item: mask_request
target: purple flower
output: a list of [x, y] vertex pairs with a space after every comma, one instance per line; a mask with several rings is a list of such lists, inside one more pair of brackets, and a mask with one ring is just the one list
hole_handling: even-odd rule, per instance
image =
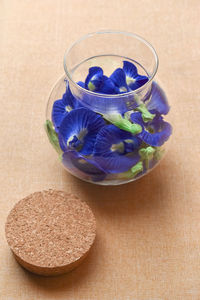
[[139, 75], [137, 69], [137, 67], [132, 63], [128, 61], [123, 61], [123, 70], [125, 74], [126, 83], [129, 89], [131, 90], [135, 90], [139, 88], [145, 84], [148, 80], [148, 78], [147, 76]]
[[101, 116], [92, 111], [85, 108], [78, 108], [80, 109], [75, 109], [69, 112], [65, 117], [60, 125], [59, 132], [58, 136], [61, 149], [65, 152], [65, 151], [70, 150], [75, 150], [80, 153], [84, 155], [90, 155], [93, 151], [94, 145], [96, 140], [96, 136], [99, 131], [105, 124], [105, 122]]
[[155, 82], [152, 83], [152, 88], [150, 100], [145, 103], [147, 108], [151, 113], [162, 114], [167, 115], [170, 109], [168, 101], [164, 92], [160, 86]]
[[126, 80], [126, 76], [124, 70], [120, 68], [116, 69], [111, 75], [110, 78], [114, 83], [116, 87], [116, 93], [118, 93], [119, 94], [128, 92], [129, 90]]
[[132, 167], [138, 162], [140, 158], [137, 151], [141, 143], [141, 142], [138, 138], [133, 136], [131, 133], [120, 129], [113, 125], [107, 125], [100, 130], [96, 138], [94, 149], [94, 153], [93, 153], [95, 161], [103, 168], [105, 172], [110, 173], [120, 173], [128, 170]]
[[56, 100], [53, 105], [52, 112], [52, 121], [54, 125], [56, 132], [58, 132], [60, 125], [62, 121], [69, 112], [74, 109], [79, 108], [82, 106], [78, 101], [72, 94], [68, 84], [67, 82], [67, 86], [66, 91], [63, 95], [62, 99]]
[[158, 147], [164, 144], [169, 138], [172, 133], [172, 127], [169, 123], [164, 121], [162, 117], [163, 116], [156, 115], [158, 116], [154, 117], [153, 121], [146, 123], [144, 123], [140, 112], [134, 112], [130, 117], [132, 122], [137, 123], [142, 126], [142, 132], [137, 135], [142, 141], [151, 146]]
[[70, 150], [63, 153], [62, 157], [62, 161], [65, 166], [66, 167], [73, 173], [77, 174], [78, 176], [79, 172], [82, 176], [85, 174], [89, 175], [93, 181], [102, 181], [106, 176], [106, 174], [103, 169], [99, 166], [97, 162], [95, 162], [93, 158], [85, 158], [84, 156], [77, 152], [72, 150]]
[[128, 92], [136, 89], [142, 86], [148, 81], [148, 77], [146, 76], [139, 75], [136, 66], [128, 61], [123, 61], [123, 68], [118, 68], [111, 74], [110, 78], [104, 75], [102, 68], [96, 66], [89, 68], [89, 73], [86, 78], [85, 83], [85, 88], [93, 92], [109, 94], [120, 94]]

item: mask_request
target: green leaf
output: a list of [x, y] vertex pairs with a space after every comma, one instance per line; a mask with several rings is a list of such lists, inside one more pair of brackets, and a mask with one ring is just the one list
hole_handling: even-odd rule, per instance
[[145, 123], [153, 120], [155, 116], [155, 114], [151, 114], [148, 110], [144, 104], [142, 104], [135, 109], [143, 114], [142, 115], [143, 120]]
[[44, 123], [45, 130], [49, 139], [50, 142], [53, 146], [56, 151], [60, 154], [62, 154], [63, 153], [60, 147], [57, 133], [56, 133], [52, 123], [50, 120], [46, 120], [45, 125]]
[[130, 122], [127, 118], [123, 118], [121, 115], [116, 113], [117, 114], [104, 114], [103, 117], [105, 119], [119, 128], [126, 131], [131, 132], [133, 135], [140, 134], [138, 133], [142, 132], [142, 127], [138, 124]]
[[139, 154], [141, 158], [145, 163], [145, 165], [148, 170], [149, 166], [149, 163], [151, 159], [152, 161], [155, 151], [156, 150], [152, 147], [150, 146], [146, 148], [142, 148], [139, 150]]

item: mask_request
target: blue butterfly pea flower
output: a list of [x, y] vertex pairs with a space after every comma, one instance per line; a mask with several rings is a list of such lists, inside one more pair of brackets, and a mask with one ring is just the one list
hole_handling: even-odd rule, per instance
[[151, 97], [150, 100], [146, 102], [146, 106], [148, 110], [152, 113], [164, 114], [165, 115], [169, 113], [170, 107], [166, 96], [162, 88], [155, 82], [153, 82], [152, 85]]
[[94, 145], [98, 131], [105, 125], [105, 122], [101, 116], [92, 111], [85, 108], [79, 108], [71, 111], [67, 114], [60, 125], [59, 132], [58, 136], [61, 149], [65, 152], [68, 150], [75, 150], [79, 152], [84, 155], [90, 155], [93, 151]]
[[94, 159], [85, 157], [76, 151], [70, 150], [63, 153], [62, 157], [62, 161], [65, 166], [73, 173], [77, 174], [78, 177], [78, 175], [85, 176], [86, 173], [86, 180], [91, 178], [94, 182], [101, 181], [106, 178], [106, 174], [103, 169], [99, 166], [97, 162], [94, 161]]
[[142, 86], [143, 85], [148, 81], [148, 77], [147, 76], [139, 75], [138, 72], [137, 67], [132, 63], [128, 61], [123, 61], [123, 69], [125, 76], [126, 83], [129, 89], [131, 90], [135, 90]]
[[139, 161], [140, 157], [137, 150], [142, 142], [137, 137], [133, 137], [131, 133], [120, 129], [113, 125], [107, 125], [100, 130], [96, 138], [93, 155], [95, 160], [102, 168], [105, 172], [110, 173], [119, 173], [124, 172], [128, 170], [132, 167]]
[[103, 80], [103, 72], [102, 68], [98, 67], [93, 67], [89, 68], [89, 73], [86, 78], [85, 83], [85, 88], [93, 92], [97, 92], [100, 88], [102, 86]]
[[138, 111], [134, 112], [130, 115], [130, 118], [133, 123], [139, 124], [142, 128], [143, 129], [144, 129], [145, 123], [142, 117], [142, 113], [140, 112], [136, 112]]
[[91, 67], [85, 81], [85, 88], [93, 92], [103, 93], [108, 94], [120, 94], [125, 93], [138, 88], [145, 84], [148, 80], [148, 77], [146, 76], [139, 75], [136, 66], [128, 61], [123, 61], [123, 68], [118, 68], [111, 74], [110, 78], [104, 75], [101, 67]]
[[89, 73], [85, 81], [85, 88], [93, 92], [95, 92], [107, 94], [114, 94], [116, 93], [116, 89], [115, 85], [111, 79], [104, 75], [103, 76], [103, 72], [102, 68], [98, 67], [92, 67], [89, 69]]
[[115, 85], [113, 81], [108, 77], [104, 75], [103, 78], [103, 79], [101, 87], [100, 87], [98, 92], [100, 93], [109, 94], [116, 94], [117, 92], [116, 86]]
[[145, 124], [143, 120], [140, 112], [135, 112], [131, 114], [130, 118], [132, 122], [140, 124], [142, 127], [142, 132], [137, 135], [142, 141], [151, 146], [158, 147], [163, 145], [169, 138], [172, 133], [172, 127], [169, 123], [164, 121], [162, 116], [158, 115], [154, 117], [153, 121], [146, 123]]
[[82, 107], [82, 106], [78, 101], [72, 94], [68, 84], [67, 82], [67, 86], [66, 91], [63, 95], [62, 99], [56, 100], [53, 105], [52, 112], [52, 121], [54, 125], [56, 132], [58, 132], [60, 125], [62, 121], [65, 117], [72, 109], [76, 109], [77, 108]]
[[159, 131], [153, 133], [147, 132], [149, 131], [143, 130], [139, 135], [139, 136], [146, 144], [157, 147], [162, 146], [169, 138], [172, 133], [172, 129], [171, 125], [167, 122], [164, 121], [160, 123], [160, 127]]
[[116, 88], [115, 89], [116, 93], [119, 94], [128, 92], [129, 90], [128, 86], [126, 82], [126, 76], [123, 69], [119, 68], [117, 69], [111, 74], [110, 78], [113, 82], [114, 83]]

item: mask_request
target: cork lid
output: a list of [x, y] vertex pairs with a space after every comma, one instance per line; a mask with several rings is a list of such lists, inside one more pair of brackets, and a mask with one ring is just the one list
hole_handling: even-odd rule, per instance
[[5, 230], [7, 241], [17, 260], [23, 267], [34, 273], [49, 276], [61, 274], [69, 271], [78, 266], [88, 253], [94, 241], [96, 233], [96, 225], [94, 216], [87, 204], [79, 200], [76, 196], [60, 191], [49, 190], [47, 191], [37, 192], [30, 195], [18, 202], [10, 212], [7, 219]]

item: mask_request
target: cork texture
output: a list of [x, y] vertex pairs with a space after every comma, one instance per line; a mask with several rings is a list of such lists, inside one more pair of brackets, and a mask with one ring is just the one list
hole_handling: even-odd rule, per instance
[[49, 191], [36, 192], [23, 199], [16, 204], [8, 216], [5, 228], [7, 241], [17, 260], [23, 267], [37, 274], [46, 275], [56, 275], [64, 273], [73, 269], [80, 263], [87, 254], [94, 241], [96, 229], [94, 216], [88, 205], [81, 201], [74, 195], [60, 191], [49, 190]]

